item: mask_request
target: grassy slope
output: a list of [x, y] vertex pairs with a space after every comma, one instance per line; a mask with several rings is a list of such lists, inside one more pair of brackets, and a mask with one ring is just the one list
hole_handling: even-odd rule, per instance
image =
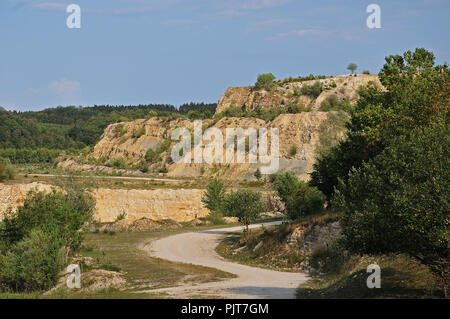
[[[19, 299], [24, 298], [130, 298], [167, 298], [166, 294], [137, 293], [141, 290], [176, 286], [183, 282], [190, 282], [201, 283], [221, 280], [234, 277], [234, 275], [211, 268], [188, 264], [176, 263], [150, 257], [146, 251], [142, 250], [142, 245], [158, 238], [194, 229], [186, 227], [182, 229], [157, 232], [125, 232], [112, 234], [94, 233], [87, 234], [81, 254], [96, 259], [102, 265], [100, 268], [112, 270], [117, 269], [126, 272], [125, 278], [127, 282], [125, 289], [108, 289], [93, 293], [70, 291], [61, 289], [45, 296], [39, 293], [25, 294], [18, 294], [0, 293], [0, 299], [9, 298]], [[211, 227], [196, 227], [195, 230], [205, 229]]]
[[[299, 287], [297, 293], [297, 298], [378, 298], [382, 299], [389, 298], [443, 298], [443, 292], [436, 279], [427, 268], [408, 256], [400, 255], [389, 255], [387, 256], [352, 256], [342, 267], [340, 271], [323, 274], [316, 276], [311, 280]], [[377, 289], [371, 289], [367, 288], [366, 280], [369, 275], [366, 271], [367, 266], [373, 263], [379, 264], [381, 271], [381, 288]]]
[[[375, 256], [365, 256], [347, 255], [343, 257], [342, 253], [328, 252], [315, 255], [315, 264], [323, 264], [322, 272], [311, 272], [312, 279], [298, 288], [297, 298], [438, 298], [443, 296], [443, 292], [436, 279], [427, 268], [411, 258], [403, 255]], [[237, 234], [226, 238], [220, 243], [216, 250], [223, 257], [233, 261], [253, 266], [284, 271], [295, 271], [302, 266], [304, 259], [295, 252], [286, 248], [286, 238], [291, 230], [299, 224], [285, 225], [252, 231], [244, 246], [239, 244], [240, 238]], [[381, 289], [367, 289], [366, 280], [369, 275], [366, 271], [367, 266], [373, 263], [378, 264], [381, 268]], [[325, 215], [306, 218], [301, 223], [319, 222], [335, 217]], [[254, 251], [254, 247], [262, 240], [263, 244], [259, 250]]]

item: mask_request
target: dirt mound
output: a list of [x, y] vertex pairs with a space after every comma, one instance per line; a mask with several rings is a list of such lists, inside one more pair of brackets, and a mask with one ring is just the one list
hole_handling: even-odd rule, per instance
[[[126, 285], [126, 281], [124, 277], [126, 273], [124, 272], [120, 272], [110, 271], [102, 269], [94, 269], [87, 272], [83, 272], [81, 275], [81, 288], [75, 288], [70, 291], [80, 293], [93, 293], [112, 288], [117, 289], [123, 289]], [[43, 294], [46, 295], [50, 295], [55, 292], [68, 291], [69, 289], [67, 286], [66, 280], [70, 274], [66, 272], [63, 272], [60, 277], [57, 285], [50, 290]]]

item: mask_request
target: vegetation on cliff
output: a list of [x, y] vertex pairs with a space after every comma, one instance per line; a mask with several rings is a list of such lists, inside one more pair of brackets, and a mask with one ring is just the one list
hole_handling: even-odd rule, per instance
[[94, 204], [92, 198], [77, 184], [70, 182], [65, 185], [64, 192], [38, 193], [31, 192], [25, 200], [24, 204], [15, 211], [9, 211], [4, 219], [0, 223], [0, 290], [12, 292], [28, 292], [45, 290], [55, 285], [59, 274], [68, 261], [67, 257], [80, 249], [83, 235], [80, 230], [85, 223], [91, 220]]

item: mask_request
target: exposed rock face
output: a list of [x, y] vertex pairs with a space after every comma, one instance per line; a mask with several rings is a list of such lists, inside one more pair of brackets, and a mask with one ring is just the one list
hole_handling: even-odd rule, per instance
[[[357, 89], [361, 86], [367, 85], [370, 80], [381, 86], [377, 75], [369, 75], [359, 74], [356, 76], [347, 75], [330, 77], [325, 79], [288, 83], [282, 86], [278, 86], [270, 92], [263, 90], [254, 91], [252, 87], [230, 87], [221, 97], [218, 103], [216, 113], [220, 113], [230, 107], [236, 107], [251, 111], [259, 107], [265, 109], [279, 107], [284, 103], [286, 105], [290, 103], [296, 102], [317, 111], [325, 99], [334, 93], [340, 99], [347, 99], [354, 104], [358, 97]], [[307, 85], [312, 86], [316, 81], [321, 82], [326, 89], [315, 99], [307, 95], [293, 94], [296, 92], [301, 92], [301, 87]]]
[[[292, 171], [304, 180], [308, 180], [317, 152], [322, 146], [321, 137], [323, 125], [327, 126], [328, 134], [334, 135], [336, 140], [342, 138], [345, 133], [344, 125], [335, 128], [330, 120], [337, 112], [318, 112], [319, 108], [324, 100], [333, 95], [339, 100], [347, 99], [353, 105], [358, 97], [358, 89], [372, 81], [377, 85], [382, 87], [377, 75], [365, 75], [359, 74], [355, 76], [349, 75], [329, 77], [325, 79], [279, 84], [270, 92], [263, 90], [256, 91], [251, 87], [230, 87], [220, 99], [216, 113], [220, 113], [230, 107], [238, 107], [247, 110], [277, 108], [295, 102], [303, 105], [313, 111], [294, 114], [282, 114], [272, 121], [266, 121], [256, 118], [245, 118], [225, 117], [218, 120], [203, 120], [203, 133], [208, 128], [218, 128], [225, 138], [227, 128], [255, 128], [253, 129], [266, 128], [269, 132], [276, 127], [279, 131], [279, 169]], [[149, 172], [164, 172], [167, 167], [167, 175], [173, 177], [187, 176], [194, 177], [216, 175], [222, 178], [255, 180], [254, 172], [265, 165], [258, 163], [225, 164], [224, 154], [222, 163], [204, 164], [206, 163], [173, 163], [171, 159], [171, 149], [179, 141], [171, 141], [172, 132], [178, 128], [186, 128], [192, 134], [194, 130], [194, 122], [187, 119], [149, 118], [151, 119], [119, 123], [108, 126], [90, 156], [104, 165], [107, 161], [122, 159], [130, 166], [135, 168], [142, 167], [146, 152], [150, 150], [156, 151], [162, 145], [167, 146], [157, 153], [155, 160], [149, 165]], [[321, 82], [324, 89], [317, 98], [301, 94], [301, 87], [312, 85], [316, 82]], [[92, 165], [84, 164], [78, 165], [71, 160], [59, 163], [59, 166], [74, 169], [93, 170]], [[100, 171], [109, 172], [115, 169], [98, 166]], [[203, 150], [211, 141], [203, 141]]]
[[[295, 172], [301, 179], [308, 180], [315, 158], [315, 152], [320, 142], [320, 126], [329, 119], [331, 112], [304, 112], [296, 114], [282, 114], [273, 121], [267, 122], [261, 119], [253, 118], [223, 118], [213, 124], [212, 120], [203, 121], [204, 130], [210, 126], [219, 129], [225, 138], [227, 128], [252, 128], [256, 129], [267, 128], [270, 136], [271, 129], [277, 128], [279, 132], [279, 144], [280, 170], [289, 170]], [[135, 165], [143, 160], [146, 153], [150, 148], [154, 150], [165, 140], [169, 139], [173, 130], [179, 127], [186, 127], [191, 133], [195, 123], [186, 119], [164, 120], [152, 119], [146, 120], [140, 120], [124, 123], [113, 124], [108, 127], [99, 142], [95, 147], [92, 156], [97, 159], [104, 158], [109, 160], [122, 158]], [[170, 157], [171, 147], [160, 155], [161, 161], [152, 165], [159, 167], [165, 160], [168, 171], [168, 176], [176, 177], [183, 176], [199, 176], [204, 173], [207, 175], [213, 172], [229, 179], [254, 179], [253, 173], [261, 164], [251, 164], [247, 163], [239, 164], [200, 164], [170, 163], [166, 160]], [[146, 132], [138, 138], [132, 138], [132, 133], [144, 127]], [[128, 132], [121, 137], [116, 133], [119, 126]], [[74, 167], [63, 162], [60, 166]], [[211, 141], [203, 141], [203, 147], [207, 144]], [[295, 148], [295, 155], [292, 154], [292, 148]], [[171, 144], [175, 145], [176, 141]]]
[[[93, 195], [96, 201], [95, 219], [101, 222], [114, 222], [120, 214], [125, 215], [125, 220], [133, 222], [145, 218], [158, 221], [169, 219], [179, 222], [188, 221], [205, 216], [210, 212], [202, 206], [201, 198], [204, 191], [193, 189], [171, 189], [137, 190], [107, 189], [101, 188], [93, 191]], [[28, 192], [32, 190], [49, 192], [52, 188], [50, 185], [35, 183], [29, 184], [18, 184], [10, 185], [0, 184], [0, 221], [3, 217], [3, 213], [10, 207], [14, 209], [21, 205]]]
[[333, 241], [341, 236], [342, 228], [339, 221], [334, 221], [334, 222], [321, 225], [311, 225], [307, 227], [303, 227], [301, 226], [297, 228], [291, 233], [287, 239], [288, 245], [293, 248], [299, 249], [300, 255], [305, 255], [310, 253], [318, 249], [323, 248], [330, 248]]
[[30, 191], [43, 192], [50, 192], [53, 188], [49, 185], [39, 183], [21, 184], [4, 184], [0, 183], [0, 220], [3, 219], [3, 214], [10, 208], [14, 211], [18, 206], [22, 205], [24, 200], [26, 196]]
[[[106, 129], [100, 140], [95, 147], [93, 151], [92, 156], [98, 159], [102, 158], [109, 159], [126, 158], [136, 162], [143, 158], [146, 152], [150, 149], [154, 150], [167, 139], [170, 139], [170, 135], [173, 130], [178, 127], [185, 127], [189, 129], [193, 128], [193, 122], [183, 119], [173, 119], [175, 120], [151, 118], [147, 120], [138, 120], [109, 125]], [[133, 137], [134, 133], [143, 128], [145, 131], [141, 137]], [[118, 132], [122, 129], [123, 133]]]
[[125, 214], [127, 220], [134, 221], [145, 217], [149, 219], [156, 220], [171, 219], [179, 222], [188, 221], [197, 218], [206, 216], [209, 212], [202, 204], [201, 199], [203, 192], [202, 190], [188, 189], [168, 189], [146, 190], [132, 190], [110, 189], [101, 188], [94, 190], [94, 196], [96, 200], [96, 218], [102, 222], [114, 222], [120, 214]]

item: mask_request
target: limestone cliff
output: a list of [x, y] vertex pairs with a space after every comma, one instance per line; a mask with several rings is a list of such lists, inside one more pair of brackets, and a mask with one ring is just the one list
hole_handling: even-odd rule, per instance
[[[215, 123], [211, 120], [203, 121], [204, 130], [208, 127], [218, 128], [224, 135], [227, 128], [267, 128], [270, 133], [270, 128], [277, 128], [279, 132], [279, 144], [280, 170], [288, 170], [293, 171], [303, 179], [308, 179], [308, 174], [311, 170], [315, 159], [316, 149], [320, 146], [321, 128], [328, 123], [333, 112], [303, 112], [296, 114], [282, 114], [272, 121], [266, 121], [255, 118], [223, 118]], [[150, 149], [156, 150], [164, 141], [170, 141], [171, 131], [178, 127], [187, 127], [192, 133], [194, 122], [184, 119], [177, 119], [169, 120], [152, 118], [148, 120], [140, 120], [124, 123], [113, 124], [108, 127], [99, 142], [95, 147], [91, 155], [93, 158], [107, 160], [124, 159], [131, 165], [137, 165], [144, 160], [146, 152]], [[168, 168], [168, 176], [196, 176], [214, 174], [230, 179], [253, 179], [253, 173], [261, 164], [194, 164], [174, 163], [170, 161], [171, 146], [168, 149], [158, 155], [158, 159], [150, 166], [156, 172], [163, 164]], [[143, 135], [137, 138], [133, 138], [133, 133], [144, 128]], [[125, 133], [121, 136], [117, 132], [119, 127]], [[204, 142], [204, 147], [209, 142]], [[66, 166], [62, 162], [60, 166]]]
[[[96, 202], [95, 213], [95, 219], [101, 222], [114, 222], [119, 215], [124, 215], [125, 219], [130, 221], [134, 221], [145, 217], [156, 221], [167, 219], [183, 222], [206, 216], [210, 212], [202, 205], [201, 198], [204, 191], [196, 189], [172, 189], [138, 190], [114, 189], [101, 188], [93, 190], [93, 196]], [[8, 208], [15, 209], [22, 204], [28, 192], [32, 190], [39, 192], [51, 192], [52, 186], [40, 183], [32, 183], [28, 184], [0, 184], [0, 221]]]
[[119, 215], [124, 214], [126, 219], [130, 221], [134, 221], [145, 217], [149, 219], [156, 220], [170, 219], [180, 222], [188, 221], [208, 215], [209, 211], [203, 207], [201, 200], [204, 191], [196, 189], [167, 189], [145, 190], [132, 190], [110, 189], [99, 188], [94, 191], [94, 197], [96, 201], [96, 218], [103, 222], [114, 222]]

